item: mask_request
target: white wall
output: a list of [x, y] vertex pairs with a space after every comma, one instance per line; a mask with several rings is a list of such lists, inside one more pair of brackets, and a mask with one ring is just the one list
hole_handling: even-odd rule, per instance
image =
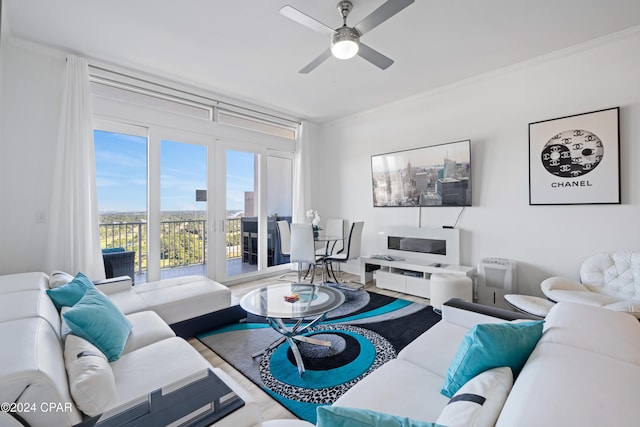
[[48, 216], [54, 159], [65, 66], [64, 58], [40, 51], [22, 48], [10, 42], [2, 45], [2, 129], [0, 135], [0, 156], [2, 160], [0, 174], [2, 185], [0, 233], [2, 240], [0, 244], [0, 274], [28, 271], [42, 271], [44, 267], [45, 250], [48, 233], [48, 223], [36, 223], [36, 212], [43, 212]]
[[[598, 251], [626, 249], [640, 250], [640, 167], [640, 54], [640, 32], [638, 30], [486, 75], [439, 91], [421, 95], [368, 112], [338, 120], [323, 126], [320, 139], [314, 144], [312, 185], [314, 189], [313, 207], [319, 210], [323, 218], [334, 217], [365, 221], [363, 253], [375, 253], [376, 231], [386, 225], [418, 225], [418, 208], [372, 208], [370, 155], [465, 139], [472, 139], [473, 206], [464, 209], [458, 226], [462, 231], [462, 264], [475, 266], [482, 257], [502, 257], [518, 260], [520, 292], [540, 295], [539, 282], [550, 275], [563, 275], [577, 278], [579, 265], [584, 258]], [[622, 205], [532, 206], [528, 205], [528, 123], [592, 111], [616, 106], [620, 106]], [[437, 207], [422, 209], [422, 226], [453, 225], [461, 208]], [[347, 269], [357, 273], [360, 264], [352, 263]]]
[[[323, 218], [336, 217], [365, 221], [364, 252], [371, 252], [377, 229], [389, 224], [418, 225], [418, 210], [414, 208], [372, 208], [370, 155], [463, 139], [471, 139], [473, 146], [474, 207], [465, 208], [458, 225], [463, 232], [462, 263], [473, 266], [485, 256], [513, 258], [519, 262], [519, 281], [523, 292], [536, 294], [540, 280], [551, 275], [576, 276], [581, 259], [599, 250], [639, 249], [640, 235], [640, 193], [638, 164], [640, 160], [640, 52], [640, 33], [636, 32], [613, 40], [514, 68], [437, 92], [422, 95], [369, 112], [319, 126], [319, 136], [311, 151], [312, 208], [319, 210]], [[36, 211], [48, 211], [53, 158], [64, 74], [64, 57], [47, 51], [11, 42], [2, 44], [1, 75], [0, 185], [1, 237], [0, 274], [42, 269], [48, 224], [35, 223]], [[621, 106], [621, 143], [622, 205], [528, 206], [528, 123], [615, 106]], [[460, 208], [423, 208], [422, 225], [438, 227], [454, 223]]]
[[[4, 104], [1, 100], [4, 99], [4, 82], [3, 73], [4, 69], [3, 65], [4, 61], [4, 46], [9, 35], [8, 30], [8, 22], [4, 8], [4, 2], [0, 0], [0, 153], [2, 154], [1, 147], [4, 140], [3, 133], [4, 126], [3, 125], [3, 110]], [[5, 190], [6, 184], [4, 180], [0, 180], [0, 202], [5, 199]], [[0, 167], [0, 171], [5, 169], [6, 157], [0, 154]], [[5, 218], [4, 209], [0, 209], [0, 224], [5, 222]]]

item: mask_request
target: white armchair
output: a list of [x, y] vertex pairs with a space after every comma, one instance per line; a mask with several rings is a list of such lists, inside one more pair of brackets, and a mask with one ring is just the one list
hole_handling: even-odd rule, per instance
[[601, 307], [617, 311], [627, 312], [640, 319], [640, 252], [622, 251], [601, 252], [585, 260], [580, 268], [580, 283], [568, 278], [554, 277], [544, 280], [541, 284], [541, 288], [546, 297], [555, 302], [566, 301]]

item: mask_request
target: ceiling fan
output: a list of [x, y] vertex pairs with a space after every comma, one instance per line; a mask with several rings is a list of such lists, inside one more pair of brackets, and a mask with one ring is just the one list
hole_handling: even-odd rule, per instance
[[331, 45], [315, 59], [299, 71], [299, 73], [306, 74], [313, 70], [332, 55], [339, 59], [349, 59], [357, 55], [383, 70], [394, 64], [392, 60], [360, 41], [360, 37], [412, 4], [416, 0], [388, 0], [353, 27], [347, 26], [347, 18], [353, 7], [352, 1], [340, 1], [337, 6], [343, 19], [343, 27], [334, 29], [288, 5], [281, 8], [280, 13], [298, 23], [318, 32], [331, 36]]

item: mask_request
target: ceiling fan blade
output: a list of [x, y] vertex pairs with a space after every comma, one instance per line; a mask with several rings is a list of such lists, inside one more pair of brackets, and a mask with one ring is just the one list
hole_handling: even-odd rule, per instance
[[307, 74], [313, 70], [323, 62], [331, 56], [331, 52], [330, 48], [328, 48], [322, 53], [302, 69], [298, 72], [302, 74]]
[[385, 70], [395, 62], [384, 55], [364, 44], [360, 41], [358, 55], [360, 56], [369, 62], [383, 70]]
[[311, 17], [303, 13], [289, 5], [285, 5], [287, 6], [282, 7], [279, 12], [290, 19], [317, 32], [330, 35], [336, 32], [331, 28]]
[[389, 0], [383, 4], [354, 26], [362, 35], [374, 28], [412, 4], [416, 0]]

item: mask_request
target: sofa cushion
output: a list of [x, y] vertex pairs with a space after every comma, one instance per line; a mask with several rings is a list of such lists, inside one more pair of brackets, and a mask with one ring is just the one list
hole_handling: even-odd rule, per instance
[[231, 292], [226, 286], [202, 276], [186, 276], [153, 282], [135, 286], [132, 289], [144, 302], [147, 307], [160, 315], [167, 323], [172, 324], [229, 307], [231, 303]]
[[588, 351], [562, 344], [548, 343], [541, 341], [531, 355], [514, 385], [496, 423], [496, 427], [583, 426], [628, 426], [637, 425], [640, 412], [638, 404], [638, 384], [640, 384], [640, 366]]
[[110, 362], [117, 360], [122, 353], [132, 327], [131, 323], [106, 296], [94, 288], [89, 288], [82, 299], [62, 315], [74, 334], [84, 338], [102, 351]]
[[510, 367], [498, 367], [481, 373], [470, 380], [455, 394], [437, 419], [437, 423], [451, 427], [490, 427], [494, 426], [511, 389], [513, 384], [513, 375]]
[[173, 330], [153, 311], [144, 311], [142, 312], [134, 313], [126, 316], [132, 325], [131, 333], [128, 338], [124, 349], [123, 354], [136, 350], [164, 339], [176, 336]]
[[317, 409], [317, 427], [436, 427], [436, 423], [413, 420], [409, 418], [391, 415], [385, 413], [369, 410], [354, 408], [334, 406], [319, 406]]
[[45, 273], [39, 272], [31, 272], [27, 273], [19, 273], [0, 276], [0, 294], [2, 294], [19, 291], [30, 290], [44, 290], [49, 288], [49, 278]]
[[539, 342], [563, 344], [602, 354], [606, 356], [640, 365], [640, 327], [638, 327], [638, 320], [629, 314], [585, 305], [566, 302], [559, 302], [552, 309], [546, 318], [543, 335]]
[[441, 392], [446, 396], [451, 397], [469, 380], [481, 372], [497, 367], [508, 366], [512, 369], [515, 377], [519, 373], [541, 336], [544, 321], [532, 321], [530, 322], [522, 322], [491, 324], [479, 324], [472, 328], [465, 336], [450, 366]]
[[[129, 314], [149, 310], [151, 309], [142, 299], [137, 293], [133, 291], [130, 285], [128, 290], [113, 292], [105, 292], [113, 303], [125, 314]], [[102, 287], [98, 285], [97, 289], [101, 289]], [[135, 287], [141, 286], [145, 286], [143, 285], [138, 285]]]
[[394, 359], [389, 361], [365, 378], [357, 383], [337, 400], [333, 405], [340, 406], [368, 409], [417, 420], [431, 422], [437, 419], [449, 400], [439, 392], [443, 382], [444, 378], [407, 361], [399, 359]]
[[2, 322], [24, 318], [28, 318], [39, 317], [47, 321], [56, 334], [59, 334], [60, 324], [60, 317], [58, 311], [49, 297], [41, 290], [27, 290], [23, 291], [15, 292], [0, 295], [0, 322]]
[[[448, 369], [465, 335], [470, 329], [445, 321], [441, 321], [429, 329], [428, 333], [423, 333], [408, 345], [398, 354], [398, 358], [415, 364], [424, 369], [434, 373], [444, 379]], [[432, 350], [437, 347], [437, 351]]]
[[117, 406], [147, 395], [150, 392], [169, 385], [212, 367], [197, 351], [181, 338], [174, 337], [165, 339], [131, 352], [123, 354], [121, 358], [111, 364], [115, 376], [117, 391], [117, 400], [114, 405]]
[[58, 310], [60, 310], [62, 306], [72, 306], [82, 299], [88, 288], [95, 288], [93, 284], [83, 273], [78, 273], [71, 282], [53, 289], [47, 289], [46, 291], [49, 296]]
[[103, 353], [83, 338], [70, 334], [65, 341], [64, 354], [65, 364], [68, 376], [70, 392], [77, 407], [88, 416], [95, 416], [100, 414], [115, 401], [116, 393], [115, 379], [109, 363]]

